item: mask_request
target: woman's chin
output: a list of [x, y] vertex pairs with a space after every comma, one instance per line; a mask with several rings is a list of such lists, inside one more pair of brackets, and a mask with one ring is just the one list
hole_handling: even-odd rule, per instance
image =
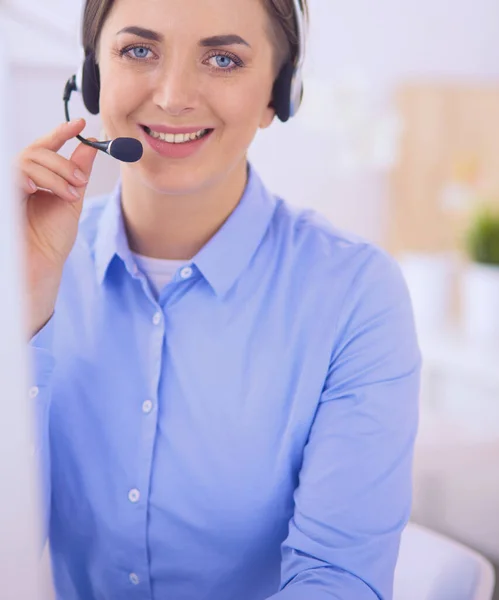
[[164, 169], [160, 172], [143, 169], [140, 173], [140, 179], [143, 185], [158, 194], [167, 195], [188, 195], [198, 193], [209, 186], [209, 182], [204, 178], [195, 176], [192, 171], [183, 173], [181, 169]]
[[241, 165], [241, 173], [246, 176], [246, 156], [233, 164], [222, 157], [210, 161], [202, 160], [173, 160], [163, 159], [158, 162], [157, 157], [150, 157], [146, 151], [142, 160], [131, 166], [130, 175], [138, 184], [158, 194], [169, 195], [182, 195], [186, 196], [206, 193], [209, 190], [220, 185], [223, 180], [229, 177], [239, 179], [237, 166]]

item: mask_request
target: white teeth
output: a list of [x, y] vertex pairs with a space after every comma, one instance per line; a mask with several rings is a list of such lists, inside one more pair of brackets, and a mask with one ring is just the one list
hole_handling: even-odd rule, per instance
[[174, 144], [179, 144], [184, 143], [198, 139], [204, 135], [207, 131], [206, 129], [198, 131], [199, 132], [188, 134], [166, 134], [153, 131], [148, 128], [148, 132], [153, 138], [162, 140], [163, 141]]

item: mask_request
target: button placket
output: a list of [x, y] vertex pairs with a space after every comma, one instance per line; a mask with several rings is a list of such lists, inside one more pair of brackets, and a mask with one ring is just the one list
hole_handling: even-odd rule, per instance
[[[136, 486], [128, 491], [130, 518], [136, 529], [136, 536], [138, 553], [135, 560], [128, 564], [129, 580], [133, 586], [139, 586], [144, 592], [150, 588], [148, 571], [147, 544], [147, 510], [149, 499], [149, 489], [153, 464], [153, 450], [156, 433], [156, 425], [157, 413], [155, 409], [158, 401], [155, 395], [161, 372], [163, 338], [164, 334], [165, 316], [161, 307], [156, 300], [150, 298], [152, 307], [149, 319], [154, 328], [150, 328], [150, 338], [153, 345], [152, 352], [156, 358], [151, 358], [148, 365], [151, 369], [147, 374], [148, 386], [137, 407], [137, 417], [140, 421], [140, 439], [137, 460], [137, 467], [130, 482]], [[140, 575], [132, 569], [137, 569]]]

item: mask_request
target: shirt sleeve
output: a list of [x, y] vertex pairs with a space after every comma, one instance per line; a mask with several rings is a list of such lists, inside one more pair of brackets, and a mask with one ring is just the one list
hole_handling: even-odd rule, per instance
[[282, 547], [282, 570], [281, 589], [272, 600], [392, 600], [393, 581], [401, 534], [410, 517], [412, 498], [412, 471], [413, 449], [417, 428], [421, 360], [408, 291], [397, 263], [385, 253], [376, 250], [358, 272], [347, 295], [339, 322], [328, 374], [305, 450], [288, 536]]
[[45, 543], [48, 533], [48, 527], [50, 511], [50, 499], [51, 493], [50, 470], [49, 431], [49, 415], [51, 399], [51, 386], [52, 376], [55, 366], [55, 361], [52, 350], [54, 330], [54, 314], [46, 325], [29, 341], [30, 379], [30, 395], [32, 399], [35, 428], [35, 450], [40, 478], [42, 525], [42, 542]]

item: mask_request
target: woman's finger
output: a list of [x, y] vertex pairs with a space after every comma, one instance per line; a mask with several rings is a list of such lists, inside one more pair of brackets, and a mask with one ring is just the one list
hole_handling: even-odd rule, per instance
[[[77, 188], [69, 183], [62, 177], [50, 170], [42, 166], [35, 163], [28, 163], [22, 173], [23, 177], [26, 181], [30, 180], [39, 188], [52, 191], [53, 194], [63, 199], [73, 202], [82, 198], [83, 194], [83, 190]], [[27, 193], [33, 194], [32, 191]], [[29, 186], [29, 183], [24, 184]]]
[[72, 154], [70, 159], [72, 163], [76, 165], [85, 175], [88, 181], [90, 177], [93, 166], [98, 150], [83, 143], [80, 143]]
[[28, 195], [34, 194], [38, 189], [38, 188], [34, 182], [28, 177], [24, 175], [20, 175], [19, 180], [19, 185], [21, 189], [21, 191]]
[[32, 149], [24, 158], [21, 167], [29, 161], [44, 167], [52, 171], [68, 181], [72, 185], [76, 187], [82, 187], [88, 183], [88, 177], [75, 163], [52, 151], [45, 148], [38, 147]]
[[57, 127], [57, 128], [47, 135], [35, 141], [30, 147], [42, 147], [56, 152], [60, 150], [66, 142], [75, 137], [82, 132], [86, 124], [85, 119], [78, 119], [62, 124]]

